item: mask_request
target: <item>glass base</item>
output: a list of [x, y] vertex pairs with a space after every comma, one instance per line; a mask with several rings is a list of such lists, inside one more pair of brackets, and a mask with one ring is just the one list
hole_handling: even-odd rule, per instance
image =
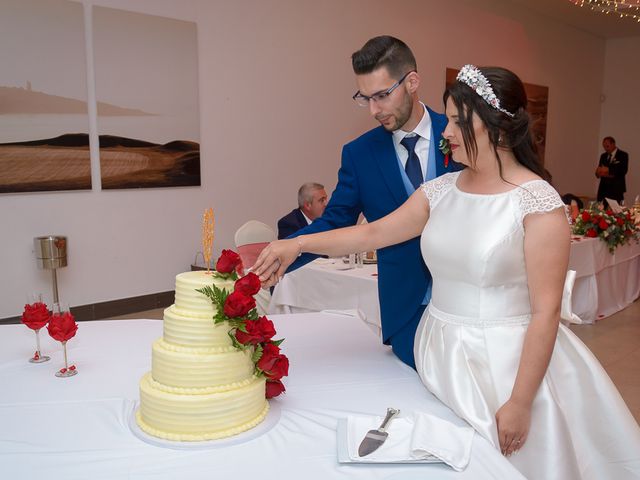
[[70, 369], [64, 369], [64, 368], [55, 373], [55, 376], [58, 377], [63, 378], [73, 376], [77, 374], [78, 373], [77, 369], [73, 368], [74, 369], [68, 368]]
[[42, 355], [37, 357], [35, 356], [29, 359], [29, 362], [32, 363], [41, 363], [46, 362], [50, 360], [50, 357], [45, 355]]

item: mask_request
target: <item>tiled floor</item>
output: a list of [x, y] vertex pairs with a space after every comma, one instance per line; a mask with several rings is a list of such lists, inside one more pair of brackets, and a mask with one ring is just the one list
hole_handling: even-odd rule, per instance
[[[605, 368], [622, 395], [628, 406], [638, 422], [640, 422], [640, 299], [626, 309], [593, 325], [571, 325], [571, 330], [589, 347]], [[156, 309], [118, 317], [115, 317], [119, 319], [145, 318], [150, 319], [162, 319], [163, 309]]]

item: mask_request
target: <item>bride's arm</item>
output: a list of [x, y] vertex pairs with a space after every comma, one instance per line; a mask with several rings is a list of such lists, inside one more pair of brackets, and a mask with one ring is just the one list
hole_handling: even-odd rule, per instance
[[350, 253], [368, 251], [403, 242], [420, 235], [429, 217], [429, 207], [428, 202], [423, 191], [419, 187], [401, 207], [384, 217], [374, 222], [310, 235], [303, 235], [292, 239], [273, 242], [262, 251], [252, 270], [264, 281], [274, 274], [278, 278], [284, 274], [288, 266], [302, 253], [311, 253], [332, 256], [338, 256]]
[[527, 215], [524, 220], [525, 233], [524, 246], [525, 260], [531, 308], [531, 320], [526, 333], [517, 374], [510, 399], [498, 411], [496, 415], [500, 445], [503, 453], [508, 454], [518, 450], [525, 443], [529, 428], [532, 403], [547, 369], [553, 350], [559, 323], [563, 288], [568, 264], [570, 245], [569, 229], [565, 214], [561, 208], [548, 213]]

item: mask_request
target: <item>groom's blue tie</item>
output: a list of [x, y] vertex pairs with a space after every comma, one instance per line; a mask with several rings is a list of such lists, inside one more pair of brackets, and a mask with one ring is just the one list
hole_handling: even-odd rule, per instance
[[416, 190], [424, 180], [419, 159], [415, 151], [416, 144], [420, 137], [419, 135], [410, 136], [405, 136], [400, 143], [408, 150], [408, 158], [405, 167], [405, 172]]

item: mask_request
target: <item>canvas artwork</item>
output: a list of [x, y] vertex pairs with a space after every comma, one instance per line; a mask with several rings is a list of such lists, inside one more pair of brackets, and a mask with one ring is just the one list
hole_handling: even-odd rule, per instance
[[[527, 110], [532, 118], [532, 130], [538, 153], [543, 164], [545, 151], [548, 102], [548, 87], [531, 84], [523, 82], [528, 101]], [[454, 82], [459, 71], [458, 69], [446, 68], [446, 85], [447, 87]]]
[[101, 7], [93, 7], [93, 38], [100, 149], [101, 180], [103, 189], [140, 188], [200, 185], [200, 170], [197, 41], [197, 32], [195, 23]]
[[2, 13], [0, 17], [0, 128], [0, 193], [90, 189], [91, 183], [86, 92], [86, 72], [83, 19], [83, 8], [81, 4], [64, 0], [2, 0]]

